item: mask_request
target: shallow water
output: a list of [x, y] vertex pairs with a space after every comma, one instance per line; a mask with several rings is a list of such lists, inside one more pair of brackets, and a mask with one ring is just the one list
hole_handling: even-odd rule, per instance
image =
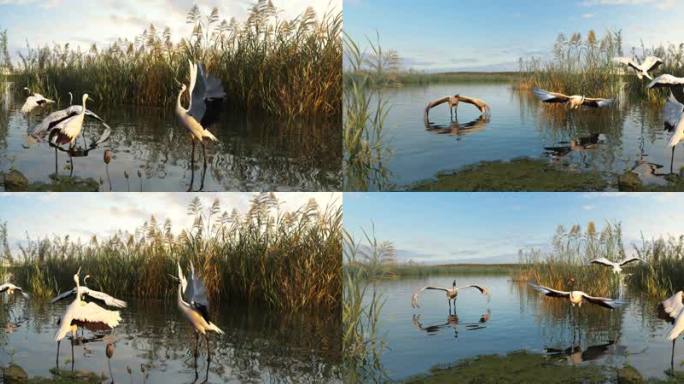
[[[514, 90], [509, 83], [479, 84], [461, 84], [441, 84], [425, 86], [413, 86], [387, 90], [383, 93], [391, 108], [385, 124], [386, 140], [393, 153], [386, 164], [390, 177], [385, 183], [399, 187], [434, 177], [438, 172], [457, 170], [482, 161], [509, 160], [519, 157], [547, 158], [573, 169], [599, 171], [611, 184], [616, 182], [615, 176], [635, 167], [639, 161], [665, 166], [656, 173], [669, 173], [671, 152], [667, 144], [670, 135], [664, 131], [659, 108], [626, 101], [622, 96], [618, 105], [608, 109], [569, 111], [561, 106], [543, 105], [530, 92]], [[454, 93], [484, 99], [491, 106], [491, 118], [487, 121], [478, 120], [480, 113], [473, 106], [462, 103], [459, 107], [457, 124], [451, 122], [448, 107], [444, 104], [434, 108], [430, 113], [430, 125], [426, 126], [424, 119], [424, 109], [428, 102]], [[545, 155], [545, 147], [559, 146], [572, 139], [600, 133], [605, 134], [606, 142], [586, 151], [572, 151], [565, 156]], [[674, 172], [684, 165], [684, 150], [675, 151]]]
[[[612, 311], [596, 306], [586, 305], [574, 314], [577, 326], [573, 332], [569, 305], [556, 299], [546, 298], [523, 283], [512, 282], [508, 276], [458, 276], [450, 277], [410, 278], [379, 282], [378, 286], [385, 300], [381, 315], [379, 334], [383, 336], [387, 347], [381, 358], [384, 371], [393, 381], [419, 374], [426, 374], [435, 365], [447, 365], [480, 355], [501, 354], [521, 350], [548, 354], [571, 364], [600, 364], [616, 367], [629, 363], [646, 377], [664, 377], [670, 368], [672, 343], [665, 338], [672, 326], [656, 317], [656, 303], [625, 296], [627, 303], [621, 309]], [[425, 285], [450, 286], [455, 277], [458, 286], [477, 283], [487, 286], [492, 293], [489, 301], [475, 289], [459, 291], [455, 312], [450, 315], [447, 300], [442, 291], [424, 291], [419, 298], [420, 308], [414, 310], [410, 304], [411, 293]], [[680, 361], [684, 360], [684, 346], [678, 343], [674, 361], [675, 370], [681, 370]]]
[[[203, 191], [236, 191], [339, 190], [341, 185], [341, 132], [339, 126], [332, 123], [290, 122], [264, 118], [246, 117], [235, 111], [226, 111], [218, 124], [210, 129], [220, 142], [206, 144], [208, 164]], [[87, 157], [75, 157], [73, 176], [96, 179], [102, 191], [160, 191], [185, 191], [189, 189], [192, 176], [190, 156], [192, 149], [190, 137], [177, 121], [173, 111], [159, 108], [122, 107], [102, 109], [95, 104], [90, 108], [104, 119], [112, 128], [111, 138], [100, 147], [88, 153]], [[14, 167], [32, 182], [49, 182], [51, 174], [70, 175], [69, 154], [60, 151], [55, 165], [55, 151], [44, 142], [38, 143], [27, 141], [27, 129], [37, 124], [48, 111], [37, 111], [29, 121], [18, 112], [24, 97], [8, 91], [0, 105], [0, 173]], [[88, 118], [84, 131], [88, 143], [98, 139], [105, 128]], [[193, 191], [200, 189], [202, 170], [201, 149], [198, 145], [195, 155]], [[109, 147], [115, 156], [107, 167], [103, 160], [103, 150]], [[80, 138], [77, 145], [85, 146]]]
[[[89, 330], [84, 333], [85, 343], [74, 345], [75, 357], [75, 370], [84, 370], [109, 377], [105, 348], [108, 341], [115, 341], [115, 350], [111, 363], [115, 382], [143, 382], [142, 364], [148, 374], [147, 383], [192, 383], [197, 375], [199, 383], [208, 375], [209, 383], [238, 382], [339, 382], [340, 340], [339, 329], [331, 319], [306, 316], [286, 317], [274, 312], [236, 307], [228, 305], [214, 309], [214, 321], [226, 334], [220, 337], [212, 334], [210, 340], [212, 359], [208, 365], [205, 344], [201, 342], [196, 370], [193, 355], [194, 337], [190, 326], [180, 314], [173, 301], [129, 302], [129, 307], [121, 311], [122, 323], [109, 334], [97, 339]], [[56, 366], [56, 344], [53, 340], [57, 321], [68, 303], [63, 302], [52, 305], [3, 297], [0, 301], [0, 323], [6, 329], [0, 329], [0, 367], [5, 367], [11, 363], [17, 364], [31, 376], [50, 377], [50, 369]], [[62, 343], [59, 358], [60, 369], [71, 369], [71, 355], [70, 342], [67, 337]], [[7, 322], [18, 322], [19, 326], [13, 331], [6, 327]], [[132, 369], [132, 376], [126, 371]]]

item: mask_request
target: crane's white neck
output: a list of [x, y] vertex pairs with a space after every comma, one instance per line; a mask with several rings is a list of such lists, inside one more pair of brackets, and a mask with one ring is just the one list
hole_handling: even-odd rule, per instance
[[186, 90], [186, 88], [184, 85], [179, 92], [177, 99], [177, 107], [176, 105], [177, 110], [183, 111], [187, 112], [187, 109], [183, 108], [181, 104], [181, 98], [183, 94]]

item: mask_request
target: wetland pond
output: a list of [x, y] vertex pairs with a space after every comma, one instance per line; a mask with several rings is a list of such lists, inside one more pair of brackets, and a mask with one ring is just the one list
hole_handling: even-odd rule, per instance
[[[582, 366], [592, 364], [617, 368], [631, 365], [645, 378], [665, 378], [671, 367], [671, 342], [665, 338], [671, 328], [670, 324], [657, 318], [656, 303], [632, 296], [626, 291], [624, 299], [627, 303], [617, 310], [611, 311], [595, 305], [583, 305], [580, 310], [575, 309], [572, 321], [569, 302], [546, 297], [528, 287], [527, 283], [511, 281], [510, 276], [469, 275], [448, 277], [408, 278], [380, 281], [376, 285], [385, 302], [381, 313], [378, 334], [387, 345], [381, 356], [382, 368], [390, 380], [402, 380], [419, 375], [428, 374], [432, 368], [448, 366], [483, 355], [504, 355], [516, 350], [545, 355], [561, 363]], [[489, 288], [492, 294], [489, 301], [475, 289], [466, 289], [459, 292], [455, 312], [450, 313], [445, 294], [440, 291], [423, 291], [420, 296], [420, 308], [411, 308], [410, 299], [414, 291], [426, 285], [449, 287], [455, 278], [457, 285], [480, 284]], [[680, 364], [684, 357], [684, 345], [677, 343], [674, 358], [674, 368], [677, 373], [683, 369]], [[573, 321], [578, 326], [573, 329]]]
[[[327, 191], [341, 189], [341, 131], [338, 124], [327, 122], [289, 122], [273, 118], [244, 116], [241, 112], [226, 110], [222, 115], [222, 121], [209, 129], [220, 141], [206, 145], [208, 163], [202, 191]], [[97, 181], [100, 191], [187, 191], [193, 178], [193, 190], [199, 190], [203, 168], [201, 146], [195, 150], [195, 162], [192, 168], [190, 158], [192, 148], [190, 136], [178, 122], [173, 109], [128, 106], [101, 108], [97, 102], [88, 106], [111, 126], [111, 137], [98, 148], [74, 158], [73, 177]], [[28, 137], [28, 130], [37, 124], [51, 111], [66, 107], [69, 97], [59, 107], [33, 112], [29, 120], [18, 111], [25, 99], [22, 93], [12, 89], [18, 87], [7, 87], [0, 101], [0, 173], [16, 169], [31, 182], [52, 183], [54, 174], [70, 176], [71, 172], [68, 153], [55, 151], [45, 142], [36, 142]], [[86, 119], [83, 130], [87, 143], [95, 142], [106, 129], [95, 120]], [[103, 151], [110, 148], [114, 157], [108, 165], [103, 161]], [[76, 145], [83, 147], [83, 139], [79, 138]]]
[[[193, 356], [194, 338], [191, 326], [181, 315], [173, 300], [163, 301], [129, 301], [129, 306], [121, 311], [122, 323], [111, 332], [100, 336], [84, 331], [83, 342], [74, 346], [74, 372], [91, 372], [102, 378], [99, 382], [109, 382], [108, 364], [105, 350], [107, 342], [114, 342], [115, 348], [111, 363], [114, 381], [125, 383], [179, 383], [202, 382], [208, 376], [209, 383], [269, 382], [288, 383], [311, 382], [339, 382], [341, 339], [337, 318], [333, 313], [327, 318], [300, 315], [289, 317], [276, 312], [230, 306], [213, 308], [215, 324], [225, 332], [224, 336], [210, 335], [211, 360], [208, 365], [205, 344], [201, 341], [196, 368]], [[8, 299], [4, 294], [0, 299], [0, 319], [3, 327], [0, 331], [0, 368], [19, 367], [30, 377], [51, 377], [55, 367], [57, 346], [53, 339], [60, 318], [69, 300], [52, 305], [34, 300], [25, 300], [17, 294]], [[68, 336], [61, 344], [59, 358], [60, 369], [71, 372], [71, 356], [70, 341]]]
[[[629, 101], [623, 94], [614, 107], [597, 110], [589, 109], [570, 111], [563, 106], [543, 104], [529, 91], [515, 90], [510, 83], [460, 83], [414, 86], [384, 90], [382, 94], [391, 107], [385, 122], [385, 140], [392, 153], [385, 165], [388, 176], [381, 184], [400, 189], [409, 188], [419, 182], [433, 179], [437, 174], [455, 172], [482, 162], [505, 161], [525, 157], [559, 164], [563, 169], [582, 172], [593, 171], [606, 180], [609, 189], [615, 189], [617, 176], [631, 170], [638, 174], [644, 183], [660, 185], [667, 183], [662, 176], [670, 171], [671, 150], [667, 145], [670, 134], [665, 131], [660, 107]], [[430, 101], [454, 94], [459, 94], [484, 99], [491, 106], [491, 118], [479, 119], [480, 113], [474, 106], [463, 103], [459, 105], [457, 118], [452, 123], [446, 103], [432, 108], [427, 125], [424, 119], [425, 106]], [[600, 135], [602, 141], [586, 150], [546, 151], [545, 147], [567, 147], [570, 140]], [[684, 164], [684, 151], [678, 149], [675, 153], [673, 170], [676, 174]]]

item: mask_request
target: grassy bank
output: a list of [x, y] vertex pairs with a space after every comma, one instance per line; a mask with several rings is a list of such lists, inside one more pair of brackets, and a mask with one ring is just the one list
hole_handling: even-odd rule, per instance
[[203, 207], [197, 198], [188, 206], [188, 214], [194, 218], [194, 227], [175, 232], [170, 222], [159, 223], [153, 218], [131, 234], [122, 230], [108, 238], [92, 237], [86, 244], [75, 241], [66, 236], [41, 239], [28, 239], [21, 245], [20, 254], [13, 256], [12, 271], [18, 284], [24, 286], [36, 297], [46, 298], [73, 286], [72, 276], [80, 266], [84, 274], [90, 274], [89, 286], [123, 298], [133, 296], [140, 299], [170, 297], [176, 294], [176, 282], [168, 276], [176, 274], [176, 262], [180, 261], [187, 271], [191, 260], [203, 278], [213, 301], [263, 305], [289, 312], [317, 308], [339, 312], [342, 286], [340, 254], [342, 250], [341, 209], [332, 207], [319, 208], [313, 200], [295, 211], [283, 211], [278, 208], [278, 201], [272, 193], [254, 196], [249, 210], [243, 214], [223, 210], [218, 199], [209, 207]]
[[506, 355], [488, 355], [466, 360], [450, 367], [434, 367], [429, 374], [421, 375], [405, 380], [404, 383], [422, 383], [427, 384], [436, 383], [483, 384], [506, 383], [556, 384], [625, 384], [656, 384], [681, 383], [684, 378], [680, 375], [661, 380], [644, 378], [632, 367], [628, 365], [622, 368], [608, 368], [596, 365], [569, 365], [565, 359], [554, 359], [542, 354], [536, 354], [522, 351], [510, 353]]
[[215, 7], [209, 15], [202, 15], [196, 5], [187, 14], [188, 29], [193, 33], [178, 40], [172, 37], [169, 28], [161, 31], [151, 25], [133, 41], [121, 39], [106, 47], [91, 46], [87, 51], [75, 50], [67, 44], [50, 47], [27, 47], [15, 71], [19, 87], [27, 86], [53, 98], [67, 98], [67, 92], [71, 91], [78, 95], [87, 92], [99, 102], [110, 105], [123, 104], [148, 105], [170, 107], [175, 103], [179, 89], [176, 79], [188, 83], [188, 58], [205, 64], [207, 71], [221, 79], [227, 94], [226, 104], [233, 108], [291, 118], [305, 118], [322, 117], [338, 120], [341, 116], [342, 72], [341, 14], [323, 14], [319, 18], [311, 8], [295, 18], [288, 20], [267, 0], [260, 0], [253, 7], [244, 21], [222, 19]]
[[436, 178], [417, 183], [407, 188], [412, 191], [600, 191], [605, 189], [607, 184], [600, 175], [594, 172], [579, 172], [571, 171], [549, 163], [548, 160], [522, 158], [509, 161], [502, 161], [482, 162], [452, 173], [438, 173]]

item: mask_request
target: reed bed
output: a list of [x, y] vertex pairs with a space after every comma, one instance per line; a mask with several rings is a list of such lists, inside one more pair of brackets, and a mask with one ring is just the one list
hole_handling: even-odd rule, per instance
[[[657, 47], [647, 48], [642, 44], [639, 50], [633, 49], [630, 56], [641, 62], [648, 56], [656, 56], [662, 59], [663, 63], [652, 73], [656, 76], [660, 74], [669, 74], [680, 77], [684, 76], [684, 43], [677, 45], [671, 44], [666, 46], [662, 45]], [[651, 81], [647, 79], [639, 80], [635, 75], [627, 76], [625, 88], [632, 97], [644, 99], [653, 104], [663, 104], [671, 91], [667, 89], [649, 89], [645, 86]]]
[[343, 328], [343, 373], [345, 382], [379, 382], [386, 381], [387, 376], [382, 367], [380, 358], [385, 346], [382, 335], [377, 332], [384, 301], [382, 294], [376, 286], [375, 281], [383, 276], [382, 266], [385, 260], [393, 254], [393, 248], [391, 243], [378, 241], [373, 234], [364, 233], [364, 239], [358, 240], [346, 233], [344, 239], [344, 277], [342, 322]]
[[[457, 264], [429, 265], [414, 263], [403, 263], [385, 262], [377, 267], [377, 274], [385, 278], [420, 277], [451, 275], [509, 275], [520, 268], [518, 264]], [[357, 265], [351, 265], [347, 268], [364, 267]]]
[[622, 56], [622, 35], [620, 31], [616, 32], [608, 31], [603, 37], [599, 37], [594, 31], [589, 31], [584, 39], [580, 33], [573, 33], [569, 38], [563, 33], [559, 34], [554, 45], [551, 61], [543, 61], [539, 58], [519, 59], [519, 68], [520, 72], [517, 87], [523, 89], [538, 87], [552, 91], [568, 94], [582, 94], [594, 97], [603, 97], [612, 98], [617, 96], [622, 86], [622, 81], [620, 76], [622, 69], [618, 64], [613, 62], [613, 57]]
[[349, 38], [345, 38], [345, 68], [343, 102], [344, 107], [343, 120], [343, 131], [345, 190], [362, 191], [373, 189], [382, 189], [388, 177], [388, 170], [383, 166], [391, 154], [384, 135], [385, 120], [391, 108], [382, 93], [381, 86], [394, 82], [392, 63], [396, 60], [394, 52], [386, 53], [379, 44], [370, 43], [370, 52], [363, 52], [357, 43]]
[[602, 230], [597, 229], [593, 222], [589, 222], [585, 230], [578, 225], [573, 225], [569, 230], [562, 226], [558, 226], [551, 243], [550, 251], [543, 251], [536, 249], [520, 251], [520, 269], [514, 275], [515, 280], [528, 281], [552, 288], [562, 290], [569, 290], [569, 278], [575, 278], [575, 288], [597, 296], [610, 296], [616, 293], [619, 286], [610, 268], [590, 264], [590, 260], [601, 257], [605, 257], [611, 260], [621, 260], [624, 256], [624, 250], [622, 240], [622, 232], [620, 224], [607, 223]]
[[634, 267], [634, 271], [629, 280], [630, 286], [651, 296], [661, 299], [677, 291], [684, 289], [684, 235], [678, 237], [662, 238], [650, 240], [642, 239], [641, 245], [634, 247], [637, 256], [646, 261], [646, 263], [640, 263]]
[[288, 118], [324, 118], [334, 120], [341, 117], [342, 71], [341, 13], [326, 13], [319, 18], [311, 7], [300, 15], [290, 20], [284, 19], [269, 0], [258, 0], [244, 22], [222, 19], [215, 7], [209, 15], [202, 15], [196, 5], [187, 13], [187, 22], [193, 33], [174, 43], [169, 28], [160, 31], [152, 24], [133, 41], [120, 39], [104, 49], [93, 44], [86, 52], [71, 48], [68, 44], [49, 47], [27, 47], [16, 70], [18, 83], [54, 98], [64, 98], [69, 90], [78, 95], [87, 92], [106, 105], [128, 104], [169, 107], [175, 103], [179, 90], [176, 80], [188, 83], [188, 59], [204, 63], [208, 72], [221, 79], [227, 94], [226, 104], [236, 109]]
[[294, 211], [280, 211], [276, 197], [271, 194], [259, 194], [252, 200], [250, 209], [245, 214], [224, 211], [218, 199], [209, 207], [203, 207], [197, 198], [188, 206], [188, 214], [194, 218], [194, 226], [175, 233], [170, 222], [158, 223], [153, 217], [134, 233], [120, 232], [106, 239], [94, 237], [84, 245], [65, 236], [35, 240], [27, 239], [13, 265], [16, 283], [28, 287], [35, 296], [48, 297], [73, 286], [72, 276], [80, 266], [84, 274], [90, 274], [89, 286], [120, 297], [134, 297], [139, 299], [172, 297], [176, 294], [177, 284], [169, 275], [176, 275], [176, 262], [180, 262], [187, 273], [191, 261], [205, 281], [211, 300], [215, 301], [263, 305], [288, 312], [319, 308], [328, 311], [339, 311], [342, 287], [340, 256], [342, 252], [341, 208], [332, 205], [324, 208], [319, 207], [314, 200]]

